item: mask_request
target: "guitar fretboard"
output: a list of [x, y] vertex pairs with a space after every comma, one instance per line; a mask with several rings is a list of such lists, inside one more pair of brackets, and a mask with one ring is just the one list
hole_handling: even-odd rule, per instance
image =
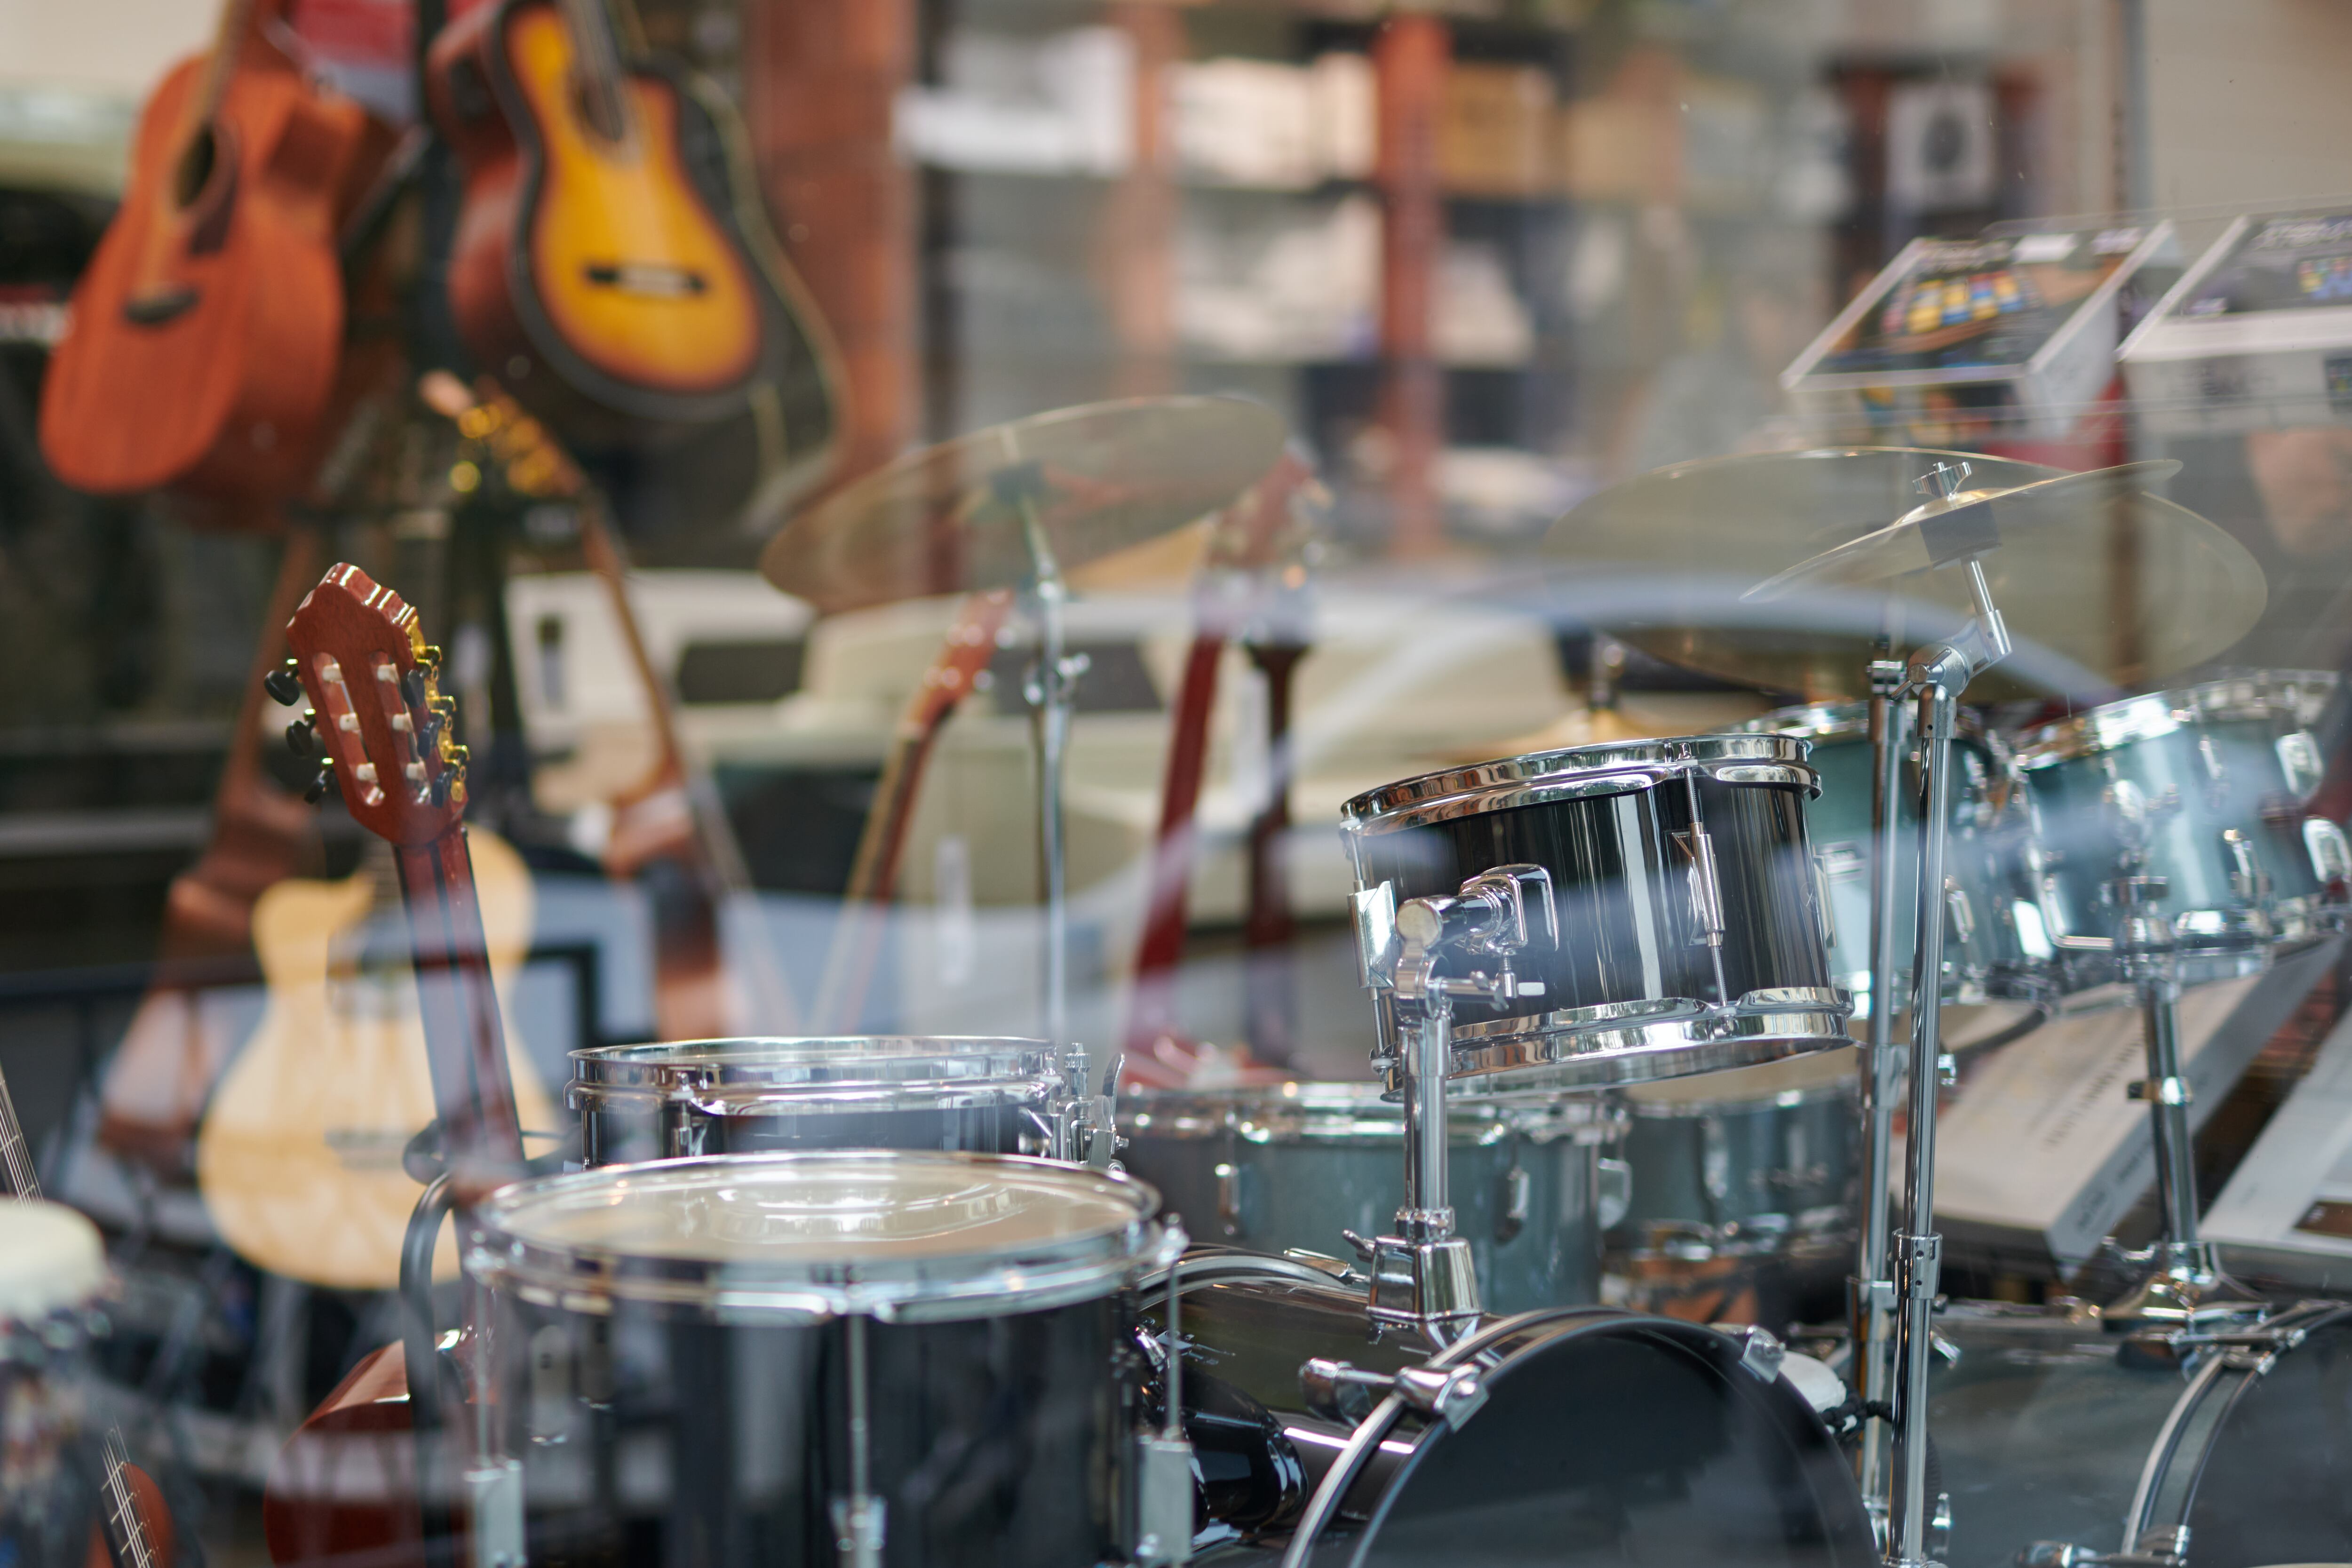
[[4, 1077], [0, 1075], [0, 1166], [5, 1166], [11, 1195], [23, 1199], [38, 1199], [40, 1195], [37, 1173]]

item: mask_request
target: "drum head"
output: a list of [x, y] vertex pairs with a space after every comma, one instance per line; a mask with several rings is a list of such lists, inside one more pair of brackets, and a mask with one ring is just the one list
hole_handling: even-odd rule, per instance
[[1487, 1401], [1462, 1427], [1391, 1431], [1307, 1559], [1315, 1567], [1394, 1568], [1443, 1563], [1450, 1568], [1577, 1568], [1630, 1563], [1707, 1563], [1712, 1568], [1862, 1568], [1877, 1561], [1872, 1533], [1845, 1459], [1805, 1400], [1784, 1382], [1764, 1380], [1741, 1365], [1736, 1342], [1709, 1330], [1657, 1320], [1601, 1316], [1562, 1330], [1557, 1321], [1504, 1338], [1500, 1361], [1486, 1373]]
[[2321, 1320], [2298, 1347], [2282, 1353], [2266, 1375], [2247, 1378], [2238, 1386], [2203, 1444], [2192, 1424], [2164, 1485], [2195, 1487], [2188, 1516], [2192, 1563], [2215, 1568], [2352, 1560], [2352, 1491], [2344, 1482], [2352, 1463], [2352, 1310]]

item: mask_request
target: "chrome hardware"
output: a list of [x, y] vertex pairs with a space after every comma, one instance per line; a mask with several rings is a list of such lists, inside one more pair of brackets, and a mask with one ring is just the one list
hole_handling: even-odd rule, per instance
[[1522, 1233], [1530, 1211], [1532, 1185], [1528, 1173], [1516, 1161], [1498, 1179], [1499, 1188], [1495, 1238], [1497, 1244], [1507, 1244]]
[[1719, 948], [1726, 929], [1717, 864], [1710, 835], [1703, 826], [1695, 826], [1688, 830], [1673, 834], [1674, 841], [1689, 860], [1687, 873], [1696, 944]]
[[839, 1568], [881, 1568], [887, 1521], [886, 1500], [872, 1490], [866, 1335], [867, 1319], [855, 1312], [844, 1321], [845, 1346], [850, 1491], [831, 1500], [830, 1510]]
[[1356, 930], [1360, 984], [1369, 989], [1384, 988], [1392, 983], [1402, 953], [1397, 926], [1397, 902], [1393, 885], [1385, 879], [1376, 887], [1363, 889], [1353, 894], [1350, 906]]
[[1192, 1451], [1182, 1425], [1181, 1382], [1181, 1259], [1170, 1266], [1167, 1286], [1162, 1429], [1137, 1437], [1137, 1492], [1132, 1557], [1138, 1568], [1171, 1568], [1191, 1562], [1195, 1522]]
[[2154, 1529], [2144, 1533], [2137, 1550], [2127, 1552], [2104, 1553], [2065, 1542], [2037, 1542], [2019, 1553], [2016, 1559], [2019, 1568], [2187, 1568], [2187, 1526]]
[[2127, 1099], [2137, 1101], [2153, 1100], [2163, 1105], [2186, 1107], [2193, 1103], [2193, 1092], [2187, 1079], [2178, 1077], [2169, 1077], [2157, 1080], [2140, 1079], [2131, 1081], [2126, 1087]]
[[2302, 831], [2305, 847], [2315, 877], [2324, 884], [2352, 880], [2352, 846], [2340, 826], [2323, 817], [2312, 816], [2303, 820]]
[[1217, 1215], [1223, 1234], [1229, 1238], [1236, 1238], [1244, 1234], [1244, 1172], [1230, 1162], [1222, 1162], [1213, 1168], [1216, 1189]]
[[2198, 737], [2197, 749], [2206, 778], [2206, 797], [2209, 803], [2218, 809], [2227, 799], [2230, 794], [2230, 781], [2228, 770], [2216, 742], [2210, 733]]
[[1631, 1164], [1623, 1160], [1603, 1156], [1595, 1161], [1595, 1198], [1598, 1222], [1601, 1229], [1608, 1230], [1622, 1223], [1630, 1208], [1633, 1193], [1633, 1172]]
[[1286, 1260], [1303, 1265], [1328, 1275], [1340, 1285], [1360, 1288], [1368, 1283], [1368, 1279], [1342, 1258], [1304, 1248], [1285, 1248], [1281, 1255]]
[[1783, 1343], [1768, 1330], [1759, 1326], [1749, 1325], [1726, 1331], [1742, 1343], [1740, 1365], [1761, 1381], [1769, 1383], [1777, 1380], [1787, 1355]]
[[522, 1568], [526, 1562], [522, 1465], [513, 1458], [493, 1458], [467, 1467], [464, 1477], [469, 1513], [472, 1568]]
[[1937, 499], [1948, 499], [1958, 492], [1961, 484], [1972, 474], [1971, 465], [1965, 461], [1948, 463], [1939, 461], [1929, 469], [1914, 479], [1914, 487], [1918, 493]]
[[1971, 902], [1966, 891], [1955, 879], [1948, 878], [1945, 886], [1945, 900], [1955, 934], [1963, 944], [1974, 940], [1976, 926]]
[[1836, 933], [1831, 903], [1830, 880], [1839, 873], [1832, 870], [1829, 864], [1832, 850], [1843, 850], [1844, 860], [1853, 868], [1849, 876], [1860, 873], [1861, 860], [1850, 844], [1816, 847], [1811, 857], [1813, 879], [1814, 911], [1817, 929], [1826, 948], [1836, 947]]
[[2324, 776], [2324, 761], [2315, 740], [2308, 731], [2300, 730], [2277, 738], [2274, 747], [2290, 790], [2299, 801], [2306, 800], [2316, 790]]
[[1709, 1197], [1720, 1203], [1729, 1196], [1730, 1158], [1725, 1127], [1720, 1115], [1708, 1114], [1700, 1121], [1702, 1186]]
[[1330, 1417], [1354, 1421], [1369, 1409], [1369, 1396], [1393, 1394], [1422, 1414], [1444, 1421], [1449, 1427], [1459, 1429], [1484, 1404], [1487, 1397], [1476, 1365], [1464, 1365], [1448, 1368], [1412, 1366], [1392, 1374], [1364, 1371], [1346, 1362], [1318, 1357], [1309, 1360], [1300, 1368], [1301, 1387], [1311, 1408]]
[[2255, 904], [2265, 900], [2270, 890], [2269, 878], [2262, 869], [2252, 845], [2241, 830], [2231, 826], [2221, 831], [2222, 847], [2231, 864], [2230, 881], [2232, 895], [2242, 903]]

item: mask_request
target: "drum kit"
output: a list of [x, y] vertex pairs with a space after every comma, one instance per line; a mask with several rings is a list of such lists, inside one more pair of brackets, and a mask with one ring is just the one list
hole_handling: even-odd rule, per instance
[[[2248, 972], [2335, 929], [2352, 858], [2332, 826], [2305, 812], [2321, 762], [2305, 729], [2324, 679], [2257, 674], [2113, 703], [2013, 736], [1959, 703], [2136, 684], [2219, 654], [2260, 614], [2261, 574], [2222, 531], [2150, 493], [2166, 464], [2078, 475], [1945, 453], [1862, 448], [1685, 465], [1604, 491], [1561, 521], [1549, 547], [1568, 569], [1632, 581], [1610, 633], [1657, 657], [1809, 700], [1734, 730], [1526, 754], [1390, 783], [1346, 804], [1353, 931], [1374, 1023], [1367, 1079], [1113, 1094], [1070, 1036], [1060, 784], [1077, 668], [1060, 631], [1070, 568], [1234, 502], [1281, 455], [1281, 421], [1243, 399], [1191, 396], [1095, 405], [1001, 426], [906, 458], [785, 522], [762, 570], [824, 610], [928, 594], [1015, 588], [1031, 625], [1045, 918], [1042, 1038], [747, 1038], [578, 1052], [582, 1168], [520, 1182], [473, 1206], [462, 1262], [481, 1330], [474, 1558], [1073, 1568], [1186, 1563], [1927, 1564], [1945, 1490], [1964, 1545], [2031, 1520], [2042, 1562], [2158, 1568], [2352, 1555], [2352, 1532], [2273, 1549], [2264, 1500], [2315, 1474], [2263, 1460], [2327, 1420], [2352, 1310], [2260, 1301], [2225, 1278], [2198, 1237], [2173, 1011], [2181, 986]], [[1934, 1199], [1937, 1090], [1951, 1053], [1996, 1048], [2085, 987], [2116, 982], [2144, 1007], [2166, 1229], [2132, 1295], [2103, 1315], [1940, 1309]], [[1598, 1304], [1603, 1253], [1677, 1258], [1802, 1246], [1853, 1258], [1843, 1378], [1767, 1332]], [[2128, 1381], [2162, 1360], [2180, 1408], [2133, 1393], [2080, 1464], [2154, 1450], [2120, 1556], [2089, 1550], [2096, 1509], [2011, 1503], [2058, 1488], [1980, 1418], [1989, 1400], [2043, 1400], [2064, 1379]], [[1942, 1371], [1937, 1347], [2003, 1340], [2048, 1346], [2028, 1373], [1991, 1352]], [[2248, 1394], [2275, 1360], [2303, 1391], [2285, 1416]], [[1895, 1111], [1907, 1099], [1902, 1207], [1892, 1213]]]

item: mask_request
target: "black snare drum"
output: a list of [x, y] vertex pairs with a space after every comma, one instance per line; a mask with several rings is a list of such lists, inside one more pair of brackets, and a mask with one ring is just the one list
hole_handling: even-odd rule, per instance
[[[1507, 1565], [1738, 1564], [1744, 1568], [1862, 1568], [1877, 1561], [1870, 1526], [1845, 1458], [1809, 1403], [1777, 1373], [1778, 1348], [1694, 1324], [1601, 1308], [1554, 1309], [1487, 1321], [1476, 1332], [1443, 1351], [1409, 1330], [1367, 1339], [1363, 1298], [1307, 1268], [1242, 1255], [1193, 1255], [1183, 1264], [1181, 1400], [1200, 1486], [1196, 1562], [1359, 1568], [1504, 1568]], [[1354, 1386], [1309, 1390], [1300, 1373], [1316, 1357], [1380, 1374], [1475, 1369], [1477, 1398], [1442, 1376], [1427, 1382], [1438, 1396], [1420, 1403]]]
[[583, 1162], [590, 1166], [661, 1158], [800, 1149], [871, 1148], [1045, 1155], [1056, 1150], [1054, 1121], [1064, 1095], [1052, 1049], [1042, 1040], [982, 1037], [841, 1037], [801, 1038], [739, 1038], [574, 1050], [570, 1101], [581, 1116]]
[[1833, 985], [1828, 956], [1829, 909], [1808, 845], [1805, 805], [1819, 785], [1801, 739], [1769, 734], [1719, 734], [1547, 752], [1406, 780], [1354, 798], [1342, 809], [1361, 920], [1374, 924], [1407, 899], [1454, 893], [1464, 881], [1498, 865], [1534, 864], [1550, 873], [1559, 945], [1532, 941], [1514, 963], [1544, 990], [1502, 1014], [1465, 1002], [1452, 1023], [1458, 1094], [1545, 1092], [1705, 1072], [1847, 1045], [1848, 995]]
[[1949, 1568], [2009, 1568], [2040, 1542], [2068, 1543], [2093, 1552], [2147, 1553], [2134, 1562], [2183, 1556], [2188, 1568], [2245, 1568], [2352, 1562], [2352, 1490], [2344, 1484], [2352, 1445], [2352, 1307], [2312, 1302], [2231, 1331], [2238, 1343], [2214, 1346], [2189, 1375], [2119, 1364], [2116, 1339], [2093, 1321], [1992, 1307], [1956, 1310], [1938, 1318], [1937, 1335], [1958, 1352], [1958, 1362], [1934, 1371], [1928, 1426], [1953, 1513]]
[[891, 1568], [1091, 1568], [1133, 1556], [1139, 1278], [1171, 1256], [1150, 1189], [1130, 1179], [1066, 1164], [1016, 1158], [891, 1152], [719, 1156], [577, 1173], [504, 1188], [479, 1207], [464, 1267], [486, 1290], [496, 1427], [488, 1469], [508, 1469], [519, 1483], [526, 1560], [563, 1564], [869, 1563]]

